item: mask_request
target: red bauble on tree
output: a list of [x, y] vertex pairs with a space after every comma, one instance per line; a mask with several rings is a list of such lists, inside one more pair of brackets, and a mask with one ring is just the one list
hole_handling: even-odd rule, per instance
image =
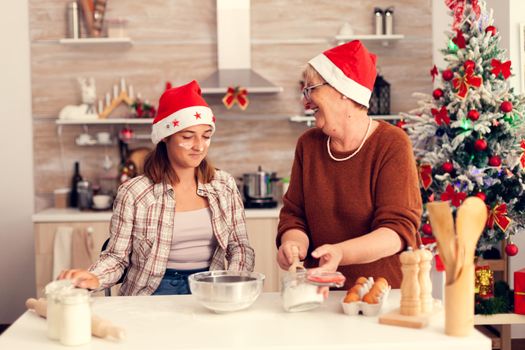
[[447, 69], [442, 72], [442, 77], [445, 81], [449, 81], [453, 78], [454, 74], [453, 73], [450, 69]]
[[447, 162], [443, 163], [442, 167], [443, 171], [444, 171], [448, 173], [452, 172], [454, 170], [453, 163], [451, 162]]
[[475, 150], [478, 151], [482, 151], [486, 150], [488, 145], [487, 144], [486, 140], [482, 139], [479, 139], [475, 141], [474, 146]]
[[405, 121], [401, 120], [397, 122], [396, 121], [396, 126], [400, 128], [404, 128], [403, 127], [406, 123]]
[[486, 199], [486, 194], [482, 192], [479, 192], [475, 194], [475, 196], [483, 200], [484, 202]]
[[428, 235], [432, 235], [432, 229], [430, 224], [426, 223], [422, 225], [422, 230], [423, 234]]
[[486, 33], [490, 32], [492, 36], [495, 36], [497, 32], [497, 31], [496, 27], [492, 26], [488, 26], [485, 30]]
[[502, 161], [500, 157], [496, 155], [494, 155], [489, 158], [489, 165], [492, 166], [497, 167], [501, 165]]
[[513, 106], [512, 102], [508, 101], [503, 101], [500, 106], [500, 110], [505, 113], [508, 113], [512, 111], [513, 107]]
[[518, 246], [511, 242], [505, 246], [505, 251], [508, 256], [513, 256], [517, 255], [519, 251]]
[[434, 98], [434, 99], [438, 99], [442, 97], [443, 95], [444, 94], [442, 89], [437, 88], [437, 89], [434, 90], [432, 94]]
[[469, 110], [468, 114], [467, 112], [467, 116], [470, 120], [474, 121], [478, 120], [480, 115], [478, 111], [473, 109], [474, 110]]

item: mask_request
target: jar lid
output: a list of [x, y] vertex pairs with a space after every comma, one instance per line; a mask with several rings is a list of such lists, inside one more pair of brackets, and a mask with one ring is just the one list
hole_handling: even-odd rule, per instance
[[45, 294], [48, 295], [54, 294], [58, 292], [61, 292], [65, 290], [72, 290], [74, 287], [71, 279], [64, 279], [63, 280], [59, 280], [53, 281], [49, 283], [45, 286]]
[[60, 294], [60, 300], [62, 304], [73, 304], [84, 303], [89, 301], [89, 294], [87, 290], [85, 289], [76, 288], [69, 291]]

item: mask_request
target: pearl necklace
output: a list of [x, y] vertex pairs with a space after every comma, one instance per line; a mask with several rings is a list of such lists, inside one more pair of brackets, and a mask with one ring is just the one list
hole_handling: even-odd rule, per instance
[[330, 148], [330, 143], [331, 137], [329, 136], [327, 140], [327, 148], [329, 156], [335, 161], [342, 162], [340, 161], [345, 161], [353, 157], [360, 151], [364, 144], [367, 138], [371, 128], [372, 120], [373, 119], [369, 118], [368, 126], [365, 135], [362, 140], [361, 143], [355, 152], [344, 158], [337, 158], [332, 155]]

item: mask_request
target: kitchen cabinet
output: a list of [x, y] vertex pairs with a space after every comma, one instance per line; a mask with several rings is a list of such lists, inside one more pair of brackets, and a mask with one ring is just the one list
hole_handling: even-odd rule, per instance
[[[72, 226], [75, 232], [91, 228], [94, 242], [93, 259], [97, 258], [104, 242], [109, 236], [109, 223], [111, 216], [111, 211], [98, 212], [82, 211], [70, 209], [48, 209], [33, 215], [35, 244], [36, 288], [37, 297], [43, 296], [43, 287], [57, 276], [52, 276], [53, 262], [53, 252], [55, 233], [60, 226]], [[250, 242], [255, 251], [256, 258], [255, 270], [266, 275], [264, 291], [269, 292], [279, 291], [281, 273], [276, 262], [276, 253], [275, 240], [277, 228], [279, 209], [247, 209], [246, 214], [246, 225]], [[112, 295], [117, 295], [113, 289]]]
[[59, 227], [64, 226], [73, 227], [74, 233], [80, 231], [89, 229], [92, 232], [94, 245], [93, 256], [94, 260], [98, 255], [103, 243], [108, 238], [109, 225], [109, 221], [80, 221], [76, 222], [43, 222], [34, 224], [35, 252], [35, 265], [36, 293], [38, 297], [42, 297], [44, 288], [46, 284], [53, 280], [57, 276], [53, 276], [53, 253], [55, 233]]

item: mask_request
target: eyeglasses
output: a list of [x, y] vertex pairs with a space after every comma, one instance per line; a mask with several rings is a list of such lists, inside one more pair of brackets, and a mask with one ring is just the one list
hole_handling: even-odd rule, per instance
[[324, 85], [328, 85], [327, 81], [323, 83], [321, 83], [310, 86], [303, 88], [302, 93], [303, 97], [307, 102], [311, 102], [311, 92], [316, 88]]

